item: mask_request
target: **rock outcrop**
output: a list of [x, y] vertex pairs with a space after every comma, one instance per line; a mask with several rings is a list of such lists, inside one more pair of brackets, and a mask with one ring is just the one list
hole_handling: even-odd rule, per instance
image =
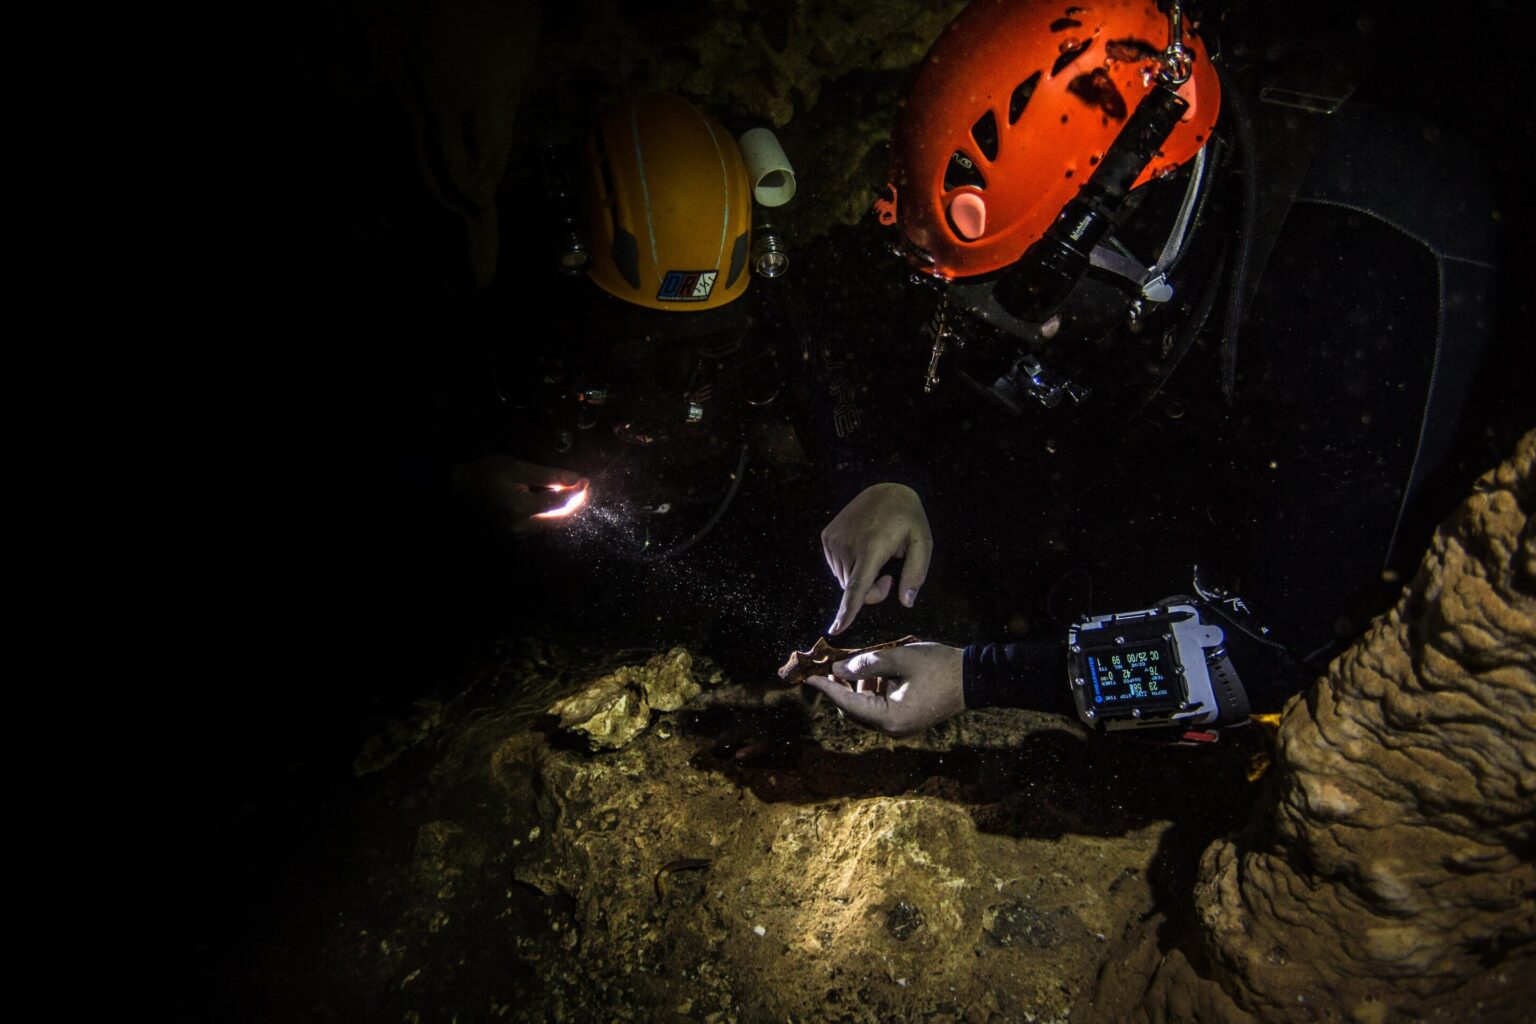
[[1289, 702], [1279, 731], [1277, 764], [1264, 800], [1244, 833], [1207, 848], [1194, 895], [1194, 933], [1171, 949], [1158, 947], [1159, 920], [1144, 926], [1110, 962], [1089, 1007], [1073, 1019], [1212, 1022], [1348, 1020], [1363, 1024], [1406, 1019], [1530, 1021], [1536, 946], [1536, 644], [1536, 436], [1525, 435], [1512, 459], [1481, 479], [1474, 493], [1441, 529], [1402, 599], [1307, 692]]
[[614, 672], [597, 679], [580, 692], [556, 702], [549, 710], [559, 719], [561, 728], [584, 735], [592, 750], [621, 748], [640, 734], [649, 723], [652, 711], [675, 711], [700, 693], [702, 688], [692, 674], [692, 657], [685, 648], [677, 647], [666, 653], [655, 656], [643, 665], [622, 666]]

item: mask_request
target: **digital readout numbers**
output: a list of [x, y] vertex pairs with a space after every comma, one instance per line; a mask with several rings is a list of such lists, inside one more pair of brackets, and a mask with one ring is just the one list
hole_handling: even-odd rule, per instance
[[1100, 703], [1162, 697], [1169, 695], [1162, 669], [1162, 650], [1154, 648], [1145, 650], [1128, 650], [1108, 655], [1089, 655], [1088, 662], [1093, 680], [1096, 703]]

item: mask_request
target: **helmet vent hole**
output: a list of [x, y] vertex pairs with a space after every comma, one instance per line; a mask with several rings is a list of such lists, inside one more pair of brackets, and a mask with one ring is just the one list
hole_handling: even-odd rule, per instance
[[596, 136], [592, 139], [593, 155], [600, 175], [602, 190], [602, 201], [611, 202], [614, 195], [614, 190], [608, 154], [601, 138]]
[[610, 201], [614, 195], [614, 190], [610, 168], [608, 161], [604, 158], [599, 166], [600, 173], [603, 185], [603, 195], [604, 199]]
[[1022, 82], [1014, 89], [1010, 99], [1008, 118], [1008, 122], [1010, 126], [1016, 123], [1029, 102], [1041, 77], [1041, 72], [1037, 71], [1027, 79]]
[[749, 238], [748, 233], [742, 232], [735, 241], [733, 245], [726, 287], [729, 288], [734, 286], [746, 264]]
[[1091, 72], [1075, 76], [1068, 85], [1068, 92], [1092, 108], [1099, 110], [1107, 119], [1111, 118], [1117, 121], [1124, 121], [1128, 111], [1126, 100], [1108, 74], [1101, 66]]
[[1106, 55], [1112, 61], [1127, 63], [1135, 63], [1156, 60], [1162, 56], [1162, 50], [1146, 40], [1135, 37], [1109, 41], [1106, 45]]
[[997, 159], [998, 149], [998, 132], [996, 119], [992, 111], [988, 110], [983, 116], [976, 121], [971, 130], [972, 137], [988, 162], [993, 162]]
[[595, 140], [597, 163], [601, 184], [600, 202], [606, 213], [612, 236], [616, 239], [623, 229], [619, 223], [616, 205], [615, 190], [608, 155], [600, 140]]
[[968, 185], [984, 190], [986, 186], [985, 178], [971, 157], [958, 150], [952, 154], [944, 176], [943, 187], [946, 192]]
[[1091, 36], [1088, 38], [1077, 42], [1069, 41], [1063, 42], [1060, 49], [1060, 54], [1054, 63], [1051, 72], [1053, 78], [1075, 61], [1091, 46], [1095, 38]]
[[612, 258], [616, 268], [631, 288], [639, 289], [641, 284], [639, 269], [639, 252], [636, 238], [629, 232], [616, 227], [612, 250]]

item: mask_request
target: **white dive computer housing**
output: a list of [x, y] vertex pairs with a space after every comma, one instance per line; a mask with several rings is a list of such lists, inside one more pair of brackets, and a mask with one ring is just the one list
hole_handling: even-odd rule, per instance
[[1250, 705], [1237, 673], [1226, 653], [1224, 630], [1201, 620], [1199, 609], [1192, 599], [1174, 598], [1170, 603], [1149, 609], [1079, 619], [1068, 632], [1068, 682], [1079, 717], [1086, 725], [1111, 731], [1177, 727], [1187, 730], [1247, 724]]

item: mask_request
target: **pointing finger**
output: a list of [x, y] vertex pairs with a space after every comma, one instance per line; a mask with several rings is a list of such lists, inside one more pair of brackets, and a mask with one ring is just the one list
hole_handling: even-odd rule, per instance
[[834, 546], [828, 543], [824, 535], [823, 540], [823, 554], [830, 571], [837, 580], [840, 587], [846, 588], [847, 580], [847, 565], [840, 550], [834, 550]]

